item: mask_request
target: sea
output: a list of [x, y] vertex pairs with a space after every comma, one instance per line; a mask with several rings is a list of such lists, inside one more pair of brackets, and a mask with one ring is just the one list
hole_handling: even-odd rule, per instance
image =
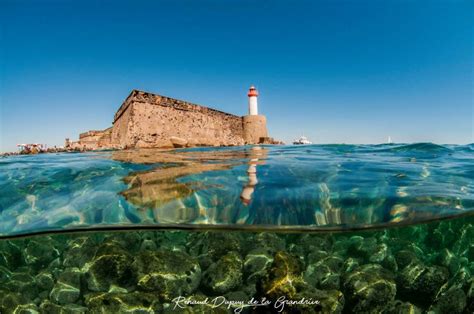
[[439, 145], [430, 143], [368, 145], [270, 145], [176, 149], [151, 149], [11, 156], [0, 158], [0, 313], [474, 313], [474, 145]]

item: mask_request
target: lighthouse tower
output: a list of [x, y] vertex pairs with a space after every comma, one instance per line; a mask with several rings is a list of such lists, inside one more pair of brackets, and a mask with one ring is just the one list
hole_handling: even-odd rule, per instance
[[246, 144], [255, 144], [264, 143], [268, 138], [268, 134], [266, 124], [266, 116], [258, 114], [258, 107], [257, 103], [258, 93], [257, 89], [253, 85], [249, 88], [248, 95], [249, 99], [248, 100], [249, 114], [243, 117], [243, 122], [244, 140]]
[[252, 85], [249, 90], [248, 94], [249, 100], [248, 99], [249, 107], [249, 115], [258, 115], [258, 106], [257, 102], [258, 92], [256, 88]]

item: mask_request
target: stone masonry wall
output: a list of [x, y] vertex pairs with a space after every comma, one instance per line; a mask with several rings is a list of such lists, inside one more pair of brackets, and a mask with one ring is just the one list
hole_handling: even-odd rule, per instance
[[82, 133], [79, 136], [79, 141], [73, 142], [70, 143], [71, 148], [85, 149], [89, 149], [108, 148], [111, 146], [111, 136], [112, 128], [109, 128], [105, 130], [94, 130]]
[[134, 90], [115, 114], [111, 138], [111, 145], [125, 147], [172, 147], [177, 145], [184, 146], [198, 146], [243, 145], [243, 126], [241, 117], [205, 107], [167, 97]]

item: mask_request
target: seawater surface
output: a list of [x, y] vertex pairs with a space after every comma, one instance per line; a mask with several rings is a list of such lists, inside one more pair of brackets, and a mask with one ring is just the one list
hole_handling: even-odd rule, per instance
[[0, 313], [7, 313], [379, 313], [474, 313], [474, 146], [419, 144], [363, 145], [257, 146], [222, 148], [200, 148], [176, 150], [143, 150], [15, 156], [0, 159]]
[[0, 159], [0, 235], [28, 233], [36, 231], [73, 229], [81, 227], [114, 226], [156, 226], [204, 228], [208, 227], [322, 230], [360, 229], [404, 223], [413, 223], [472, 213], [474, 209], [474, 146], [442, 146], [429, 143], [407, 145], [357, 145], [265, 146], [230, 148], [200, 148], [180, 150], [140, 150], [94, 153], [21, 156]]

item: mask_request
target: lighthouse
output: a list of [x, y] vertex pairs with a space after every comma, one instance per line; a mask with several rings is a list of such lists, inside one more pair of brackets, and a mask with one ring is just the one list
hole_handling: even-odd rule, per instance
[[264, 143], [268, 138], [268, 134], [266, 124], [266, 116], [258, 114], [258, 103], [257, 105], [258, 92], [256, 88], [252, 85], [249, 89], [248, 94], [248, 104], [249, 110], [248, 115], [243, 117], [243, 128], [244, 142], [247, 144], [255, 144]]
[[257, 102], [258, 92], [256, 88], [252, 85], [249, 89], [248, 95], [249, 101], [248, 99], [249, 109], [249, 115], [258, 115], [258, 106]]

